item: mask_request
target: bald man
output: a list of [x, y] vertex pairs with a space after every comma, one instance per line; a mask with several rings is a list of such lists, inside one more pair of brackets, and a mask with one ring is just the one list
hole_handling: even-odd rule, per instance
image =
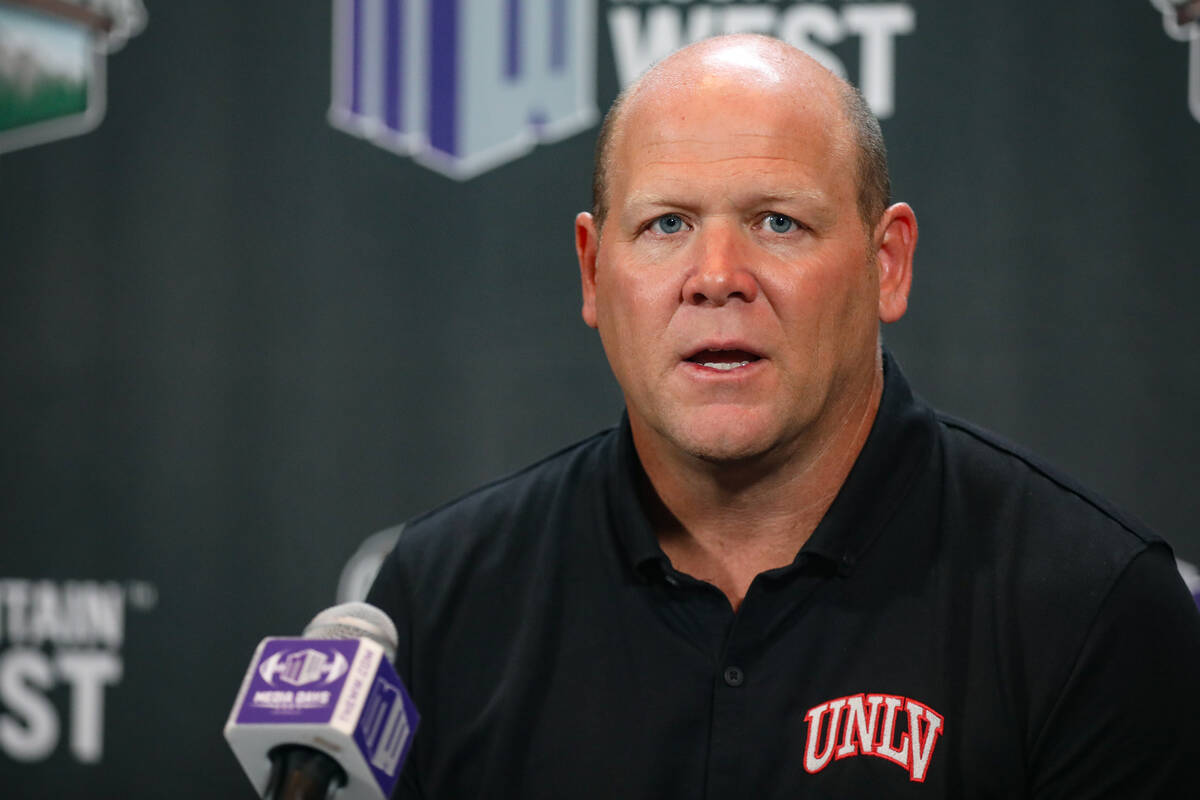
[[575, 218], [585, 322], [597, 330], [627, 406], [621, 424], [408, 524], [368, 598], [393, 616], [402, 634], [397, 665], [424, 717], [397, 797], [460, 798], [997, 798], [1184, 797], [1200, 748], [1186, 721], [1199, 718], [1200, 620], [1163, 541], [1025, 453], [921, 404], [880, 342], [879, 326], [905, 314], [918, 228], [908, 205], [890, 204], [886, 160], [877, 123], [854, 90], [796, 49], [760, 36], [707, 39], [662, 61], [619, 98], [600, 131], [592, 211]]

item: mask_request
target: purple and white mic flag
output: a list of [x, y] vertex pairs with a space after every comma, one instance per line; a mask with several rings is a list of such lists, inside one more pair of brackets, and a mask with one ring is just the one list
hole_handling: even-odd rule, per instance
[[255, 788], [266, 787], [271, 772], [270, 750], [282, 744], [304, 745], [327, 753], [341, 765], [348, 777], [338, 796], [347, 800], [377, 800], [391, 795], [420, 717], [380, 644], [364, 639], [331, 640], [269, 637], [259, 644], [223, 732]]

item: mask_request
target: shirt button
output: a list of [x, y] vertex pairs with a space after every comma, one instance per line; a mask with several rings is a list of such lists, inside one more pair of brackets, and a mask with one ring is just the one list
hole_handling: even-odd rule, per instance
[[664, 576], [665, 583], [672, 587], [679, 587], [679, 580], [673, 575], [668, 574]]
[[738, 687], [742, 685], [744, 681], [744, 672], [739, 667], [731, 666], [725, 669], [723, 676], [725, 683], [731, 687]]

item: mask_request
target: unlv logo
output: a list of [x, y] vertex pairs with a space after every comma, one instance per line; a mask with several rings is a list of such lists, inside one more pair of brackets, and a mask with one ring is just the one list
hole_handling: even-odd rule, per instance
[[594, 102], [595, 70], [595, 0], [333, 0], [333, 97], [329, 117], [331, 124], [388, 149], [412, 156], [420, 163], [461, 181], [521, 156], [539, 143], [562, 139], [592, 125], [598, 117]]
[[907, 770], [911, 781], [924, 782], [937, 741], [943, 730], [944, 718], [928, 706], [909, 698], [883, 694], [858, 694], [829, 701], [813, 707], [806, 713], [807, 733], [803, 767], [811, 774], [826, 768], [832, 761], [860, 755], [876, 756], [893, 762]]

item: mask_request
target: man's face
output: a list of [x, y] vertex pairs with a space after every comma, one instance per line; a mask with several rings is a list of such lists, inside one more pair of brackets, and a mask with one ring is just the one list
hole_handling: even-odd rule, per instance
[[769, 72], [759, 81], [708, 75], [698, 80], [654, 87], [633, 99], [615, 139], [609, 168], [608, 211], [601, 236], [589, 214], [579, 215], [576, 233], [583, 279], [584, 319], [598, 329], [611, 366], [623, 392], [638, 441], [715, 461], [743, 459], [821, 439], [831, 425], [846, 424], [856, 396], [870, 390], [876, 362], [880, 291], [871, 235], [858, 213], [853, 149], [833, 92], [771, 80]]

